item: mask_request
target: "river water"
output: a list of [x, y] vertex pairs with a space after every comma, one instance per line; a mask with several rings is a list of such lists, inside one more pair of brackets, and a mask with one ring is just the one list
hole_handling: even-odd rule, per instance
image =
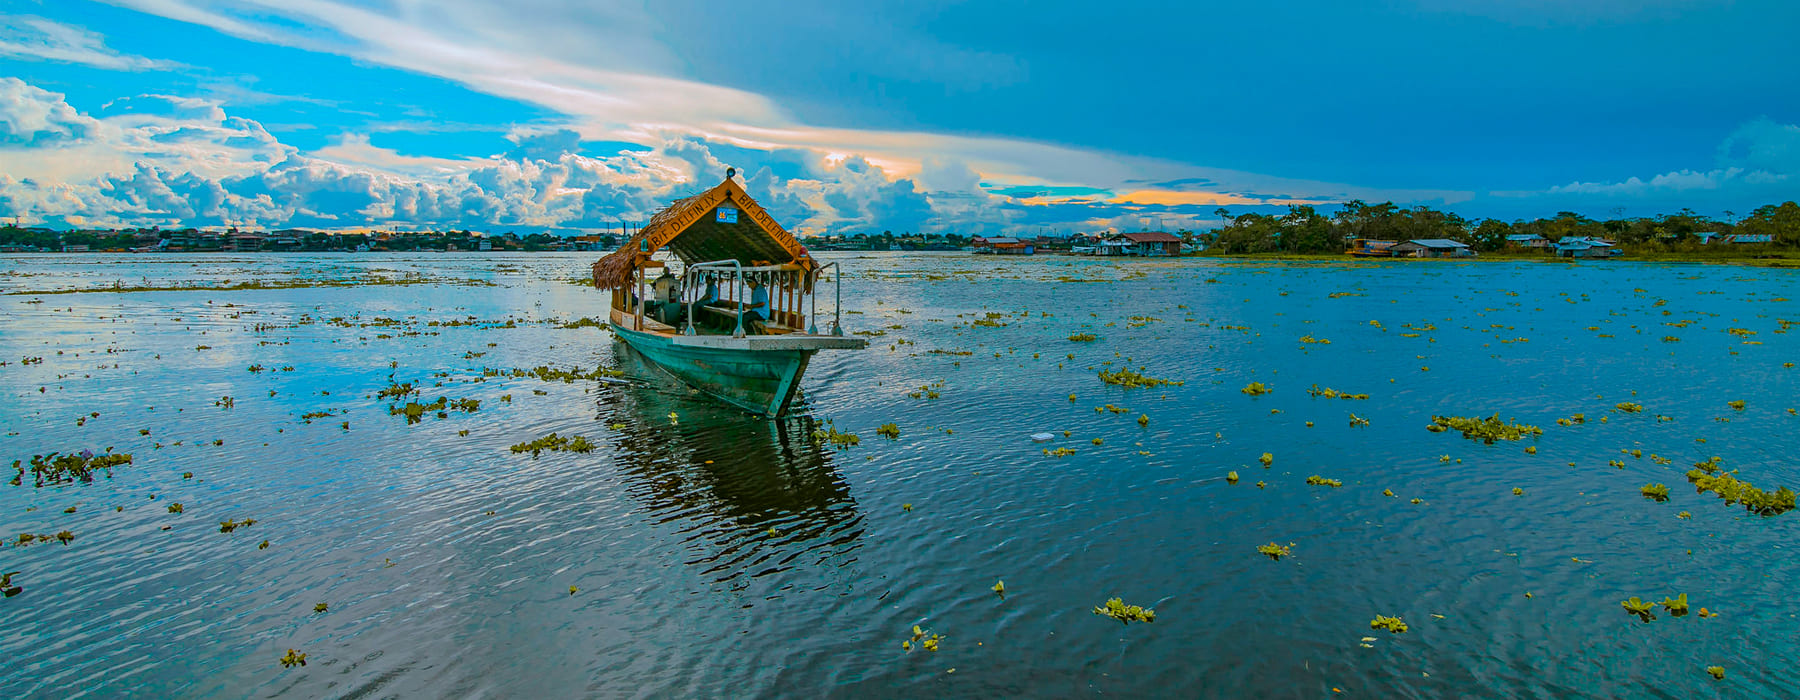
[[[0, 485], [0, 566], [23, 592], [0, 601], [0, 696], [1039, 697], [1794, 697], [1800, 658], [1800, 512], [1764, 518], [1690, 487], [1684, 472], [1713, 455], [1757, 487], [1800, 486], [1800, 350], [1782, 321], [1800, 321], [1800, 271], [1676, 264], [1387, 262], [1351, 264], [975, 257], [961, 254], [825, 253], [844, 267], [844, 327], [870, 335], [870, 349], [818, 354], [791, 419], [757, 420], [695, 394], [635, 357], [600, 328], [561, 326], [603, 313], [604, 295], [575, 284], [595, 255], [37, 255], [0, 258], [0, 465], [55, 451], [127, 452], [134, 461], [84, 485]], [[1542, 427], [1543, 435], [1491, 445], [1425, 429], [1433, 416], [1493, 416]], [[409, 422], [376, 393], [399, 382], [420, 390], [403, 400], [478, 399], [480, 407]], [[1638, 620], [1619, 601], [1681, 595], [1712, 613]], [[508, 447], [552, 434], [587, 437], [595, 451], [514, 454]], [[233, 284], [284, 281], [294, 288], [41, 293], [57, 289]], [[1155, 610], [1154, 622], [1125, 624], [1092, 612], [1112, 596]], [[538, 367], [624, 370], [624, 375], [566, 382], [511, 374]], [[1123, 367], [1181, 384], [1126, 389], [1097, 376]], [[811, 437], [826, 426], [861, 438], [843, 449]], [[17, 546], [16, 535], [67, 532], [75, 539]], [[1402, 617], [1406, 633], [1370, 629], [1376, 615]], [[1291, 545], [1280, 561], [1256, 553], [1266, 543]], [[1669, 486], [1667, 503], [1639, 494], [1650, 483]], [[1368, 398], [1309, 396], [1313, 384]], [[279, 663], [289, 648], [307, 654], [304, 668]]]

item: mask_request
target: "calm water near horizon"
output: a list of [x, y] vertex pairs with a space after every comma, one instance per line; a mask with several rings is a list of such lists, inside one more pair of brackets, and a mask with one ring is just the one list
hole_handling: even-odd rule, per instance
[[[0, 566], [24, 592], [0, 601], [0, 696], [975, 697], [1795, 697], [1800, 655], [1800, 512], [1762, 518], [1689, 486], [1683, 473], [1713, 455], [1760, 488], [1800, 487], [1800, 354], [1800, 271], [1683, 264], [1406, 261], [1322, 263], [978, 257], [964, 254], [820, 253], [843, 264], [846, 330], [873, 333], [869, 350], [815, 356], [794, 417], [762, 421], [699, 396], [640, 361], [602, 329], [562, 324], [604, 314], [605, 294], [572, 283], [598, 255], [584, 254], [29, 255], [0, 257], [0, 465], [41, 453], [113, 449], [134, 459], [89, 485], [0, 485]], [[1541, 437], [1490, 445], [1424, 429], [1434, 415], [1496, 415], [1543, 428]], [[409, 423], [375, 393], [395, 382], [415, 384], [421, 401], [478, 399], [480, 409]], [[53, 289], [369, 279], [416, 284], [38, 294]], [[1683, 594], [1719, 616], [1635, 618], [1619, 602]], [[593, 453], [514, 454], [508, 447], [553, 433], [588, 437]], [[565, 382], [507, 375], [536, 367], [625, 370], [624, 378]], [[1155, 622], [1123, 624], [1091, 612], [1112, 596], [1155, 609]], [[1125, 366], [1182, 385], [1121, 389], [1096, 376]], [[826, 421], [862, 441], [838, 450], [810, 438]], [[902, 649], [915, 625], [944, 636], [937, 652]], [[76, 539], [15, 546], [17, 534], [66, 531]], [[1405, 634], [1369, 629], [1375, 615], [1402, 616]], [[1365, 401], [1311, 397], [1313, 384], [1369, 397]], [[1255, 549], [1292, 542], [1291, 556], [1274, 562]], [[1667, 503], [1639, 495], [1652, 482], [1670, 486]], [[307, 666], [283, 669], [286, 649], [307, 653]], [[1343, 481], [1341, 489], [1303, 483], [1312, 474]], [[222, 534], [220, 520], [257, 521]]]

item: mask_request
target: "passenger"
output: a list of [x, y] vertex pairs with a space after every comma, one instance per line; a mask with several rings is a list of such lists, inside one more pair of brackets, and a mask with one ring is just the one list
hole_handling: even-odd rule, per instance
[[716, 278], [709, 275], [706, 280], [706, 283], [703, 295], [698, 303], [701, 305], [716, 305], [719, 300], [719, 290]]
[[754, 279], [749, 279], [745, 281], [750, 290], [750, 302], [741, 307], [742, 320], [747, 331], [753, 334], [764, 334], [764, 323], [769, 317], [769, 294], [767, 288]]

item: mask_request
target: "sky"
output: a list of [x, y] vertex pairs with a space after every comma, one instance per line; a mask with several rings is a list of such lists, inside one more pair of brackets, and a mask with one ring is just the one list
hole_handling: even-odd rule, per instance
[[1569, 210], [1598, 218], [1692, 211], [1725, 218], [1800, 197], [1800, 3], [1783, 0], [1292, 0], [1224, 3], [884, 0], [759, 3], [706, 0], [7, 0], [0, 4], [0, 218], [53, 228], [125, 226], [592, 232], [647, 219], [671, 200], [715, 186], [732, 166], [749, 192], [789, 228], [807, 235], [900, 232], [979, 234], [1212, 228], [1226, 211], [1280, 213], [1297, 204], [1328, 210], [1349, 199], [1446, 208], [1471, 218], [1527, 219]]

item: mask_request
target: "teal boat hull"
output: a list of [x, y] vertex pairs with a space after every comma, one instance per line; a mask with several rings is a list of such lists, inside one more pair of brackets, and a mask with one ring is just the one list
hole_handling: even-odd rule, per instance
[[712, 346], [696, 344], [693, 337], [676, 337], [632, 330], [614, 324], [615, 336], [657, 366], [683, 382], [717, 399], [751, 412], [767, 416], [780, 416], [785, 412], [796, 394], [802, 377], [811, 357], [819, 348], [803, 343], [758, 343], [762, 348], [751, 348], [745, 339], [706, 338]]

